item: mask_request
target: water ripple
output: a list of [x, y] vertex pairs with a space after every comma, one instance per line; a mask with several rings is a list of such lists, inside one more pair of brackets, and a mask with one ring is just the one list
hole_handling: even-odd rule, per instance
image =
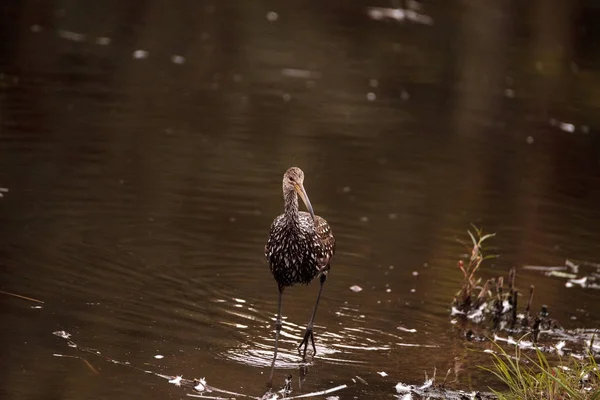
[[[315, 325], [315, 333], [316, 359], [325, 360], [332, 364], [364, 364], [373, 351], [387, 353], [398, 347], [417, 346], [422, 345], [408, 342], [396, 332], [390, 332], [365, 326], [365, 319], [358, 310], [341, 305], [335, 313], [339, 323], [328, 326]], [[258, 310], [252, 303], [234, 298], [219, 298], [214, 301], [219, 309], [218, 313], [221, 317], [219, 323], [225, 326], [233, 327], [241, 337], [237, 344], [223, 351], [220, 355], [224, 358], [243, 364], [258, 367], [270, 366], [273, 354], [275, 333], [274, 328], [275, 316]], [[279, 350], [276, 364], [276, 368], [294, 369], [313, 362], [313, 358], [303, 361], [296, 348], [303, 338], [305, 325], [295, 323], [284, 316], [280, 335]], [[357, 320], [364, 326], [356, 326]], [[426, 347], [438, 347], [432, 345]]]

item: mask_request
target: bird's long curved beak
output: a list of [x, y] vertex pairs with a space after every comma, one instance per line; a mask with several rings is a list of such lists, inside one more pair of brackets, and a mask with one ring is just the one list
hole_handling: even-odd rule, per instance
[[314, 221], [315, 217], [314, 211], [307, 194], [302, 184], [296, 184], [295, 183], [294, 188], [305, 204], [309, 213]]

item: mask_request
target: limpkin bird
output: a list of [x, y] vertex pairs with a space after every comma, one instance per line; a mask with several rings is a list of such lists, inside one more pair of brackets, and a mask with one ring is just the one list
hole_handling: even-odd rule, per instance
[[[299, 283], [308, 284], [316, 277], [320, 276], [320, 286], [315, 305], [306, 329], [303, 340], [298, 347], [299, 352], [304, 345], [303, 360], [306, 356], [307, 348], [310, 339], [313, 350], [313, 354], [317, 354], [314, 342], [313, 324], [324, 284], [330, 267], [330, 261], [335, 251], [335, 240], [330, 227], [326, 220], [315, 214], [303, 184], [304, 174], [300, 168], [292, 167], [284, 173], [283, 183], [284, 213], [275, 218], [272, 224], [268, 240], [265, 249], [265, 254], [279, 290], [274, 353], [268, 385], [272, 384], [274, 366], [277, 355], [279, 335], [282, 325], [281, 317], [282, 311], [282, 296], [285, 288]], [[308, 212], [299, 211], [298, 194], [305, 204]]]

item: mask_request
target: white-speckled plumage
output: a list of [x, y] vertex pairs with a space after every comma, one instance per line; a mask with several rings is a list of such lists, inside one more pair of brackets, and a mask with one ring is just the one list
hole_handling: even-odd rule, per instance
[[273, 275], [281, 289], [299, 283], [309, 284], [319, 273], [326, 273], [329, 268], [330, 260], [335, 251], [335, 241], [330, 227], [326, 220], [315, 215], [314, 220], [310, 212], [298, 211], [298, 195], [294, 185], [299, 185], [302, 189], [304, 175], [300, 169], [293, 167], [288, 170], [284, 176], [283, 185], [285, 211], [273, 221], [265, 250], [265, 255], [269, 263]]
[[[309, 342], [312, 344], [313, 354], [316, 354], [313, 330], [314, 320], [323, 288], [330, 265], [330, 260], [335, 251], [335, 241], [331, 229], [325, 219], [315, 215], [303, 185], [304, 175], [300, 168], [292, 167], [285, 172], [283, 179], [284, 213], [275, 218], [272, 224], [268, 240], [265, 249], [265, 255], [268, 261], [272, 273], [279, 286], [278, 312], [275, 325], [276, 331], [273, 359], [267, 384], [271, 389], [277, 353], [279, 337], [282, 325], [281, 315], [282, 305], [282, 297], [284, 288], [299, 283], [307, 284], [320, 274], [320, 285], [317, 299], [302, 341], [298, 347], [299, 351], [304, 345], [303, 358], [304, 360]], [[299, 212], [298, 207], [298, 198], [300, 194], [309, 212]]]

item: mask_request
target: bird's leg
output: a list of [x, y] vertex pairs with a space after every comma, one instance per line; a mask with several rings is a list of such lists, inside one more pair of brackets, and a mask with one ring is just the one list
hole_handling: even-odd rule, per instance
[[272, 388], [272, 384], [276, 359], [278, 350], [278, 344], [280, 333], [282, 326], [282, 319], [281, 315], [282, 313], [282, 301], [283, 287], [279, 285], [278, 308], [277, 318], [275, 324], [276, 332], [274, 350], [273, 360], [272, 361], [270, 374], [267, 382], [267, 386], [270, 390]]
[[305, 359], [307, 350], [308, 342], [310, 338], [313, 349], [313, 355], [316, 355], [316, 349], [314, 341], [313, 326], [315, 317], [319, 303], [323, 287], [327, 277], [326, 273], [322, 273], [320, 277], [320, 286], [315, 306], [305, 332], [304, 337], [302, 341], [298, 347], [298, 352], [304, 345], [303, 356], [303, 360]]

